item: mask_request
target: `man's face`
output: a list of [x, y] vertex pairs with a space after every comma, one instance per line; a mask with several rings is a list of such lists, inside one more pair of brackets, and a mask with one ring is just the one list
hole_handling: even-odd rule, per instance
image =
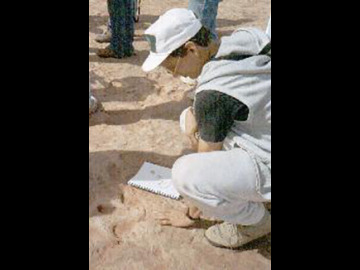
[[195, 54], [193, 51], [187, 50], [186, 55], [182, 57], [174, 57], [170, 55], [166, 59], [161, 65], [175, 76], [180, 76], [189, 77], [193, 79], [195, 79], [200, 75], [202, 68], [203, 67], [202, 62], [198, 54]]

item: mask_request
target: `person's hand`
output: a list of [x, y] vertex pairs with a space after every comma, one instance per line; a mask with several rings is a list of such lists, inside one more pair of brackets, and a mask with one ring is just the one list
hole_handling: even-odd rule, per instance
[[195, 134], [187, 135], [187, 136], [191, 144], [191, 148], [195, 151], [198, 151], [199, 145], [199, 139], [197, 135], [197, 133], [193, 133]]
[[202, 212], [196, 207], [194, 206], [190, 206], [188, 212], [188, 216], [192, 219], [199, 219], [201, 215]]
[[158, 221], [160, 225], [165, 226], [181, 227], [182, 228], [190, 227], [196, 222], [188, 216], [189, 211], [188, 207], [183, 208], [185, 209], [179, 210], [170, 210], [159, 212], [155, 214], [155, 220]]
[[184, 207], [180, 210], [170, 210], [156, 213], [155, 216], [155, 220], [159, 221], [160, 225], [165, 226], [169, 226], [180, 227], [184, 228], [193, 226], [195, 222], [194, 220], [200, 218], [201, 212], [197, 207], [191, 206], [189, 207], [184, 205]]
[[189, 139], [192, 146], [193, 150], [197, 151], [199, 142], [197, 134], [198, 130], [198, 127], [196, 119], [192, 107], [190, 107], [184, 112], [186, 112], [185, 115], [183, 131], [184, 133], [188, 138]]

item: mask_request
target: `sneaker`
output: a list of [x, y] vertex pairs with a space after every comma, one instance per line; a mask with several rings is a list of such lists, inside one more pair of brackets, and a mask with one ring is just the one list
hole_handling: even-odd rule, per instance
[[209, 242], [213, 245], [217, 247], [230, 248], [238, 248], [250, 242], [266, 235], [271, 232], [271, 216], [267, 210], [264, 216], [260, 222], [254, 225], [250, 226], [244, 226], [233, 224], [226, 222], [212, 226], [205, 232], [205, 236]]
[[96, 98], [92, 97], [91, 96], [89, 103], [89, 116], [90, 116], [95, 113], [101, 111], [105, 110], [104, 109], [102, 105]]
[[99, 35], [95, 38], [95, 42], [96, 41], [99, 43], [110, 43], [112, 36], [112, 35], [111, 31], [107, 29], [103, 34]]

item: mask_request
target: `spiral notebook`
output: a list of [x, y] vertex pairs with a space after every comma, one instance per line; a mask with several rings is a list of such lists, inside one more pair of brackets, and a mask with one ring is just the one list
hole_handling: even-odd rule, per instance
[[176, 200], [180, 199], [180, 195], [177, 191], [173, 185], [171, 178], [171, 169], [164, 167], [152, 164], [152, 163], [145, 162], [142, 166], [138, 172], [133, 178], [128, 181], [128, 184], [135, 187], [157, 194], [165, 196]]

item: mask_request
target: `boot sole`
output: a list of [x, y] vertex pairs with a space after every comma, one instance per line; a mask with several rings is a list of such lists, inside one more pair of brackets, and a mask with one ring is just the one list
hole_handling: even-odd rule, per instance
[[95, 40], [96, 42], [101, 44], [106, 43], [110, 43], [110, 40]]
[[266, 236], [272, 232], [270, 232], [266, 234], [258, 237], [255, 239], [249, 241], [245, 243], [238, 246], [230, 247], [219, 244], [212, 241], [205, 235], [205, 237], [210, 244], [214, 246], [219, 248], [230, 249], [232, 250], [241, 248], [250, 243]]

